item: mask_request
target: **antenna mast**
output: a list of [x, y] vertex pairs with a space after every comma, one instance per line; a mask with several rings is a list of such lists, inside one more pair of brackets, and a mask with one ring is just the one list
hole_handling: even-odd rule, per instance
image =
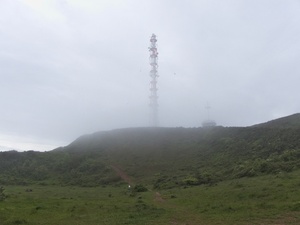
[[210, 119], [210, 110], [211, 108], [208, 102], [205, 107], [207, 111], [207, 120], [203, 121], [202, 124], [203, 127], [212, 127], [216, 126], [216, 122], [215, 121]]
[[152, 34], [150, 41], [150, 48], [149, 46], [150, 57], [149, 59], [151, 68], [150, 73], [151, 80], [150, 83], [150, 125], [154, 127], [158, 127], [158, 105], [157, 98], [158, 100], [157, 89], [157, 80], [158, 76], [157, 71], [158, 64], [157, 63], [158, 54], [156, 44], [157, 40], [155, 34]]
[[210, 120], [210, 110], [211, 108], [208, 102], [207, 101], [206, 107], [205, 107], [207, 111], [207, 120]]

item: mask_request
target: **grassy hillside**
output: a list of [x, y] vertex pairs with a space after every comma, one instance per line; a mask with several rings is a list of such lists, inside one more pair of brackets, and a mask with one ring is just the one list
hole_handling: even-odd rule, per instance
[[15, 224], [160, 224], [198, 224], [212, 225], [221, 224], [225, 225], [240, 224], [244, 225], [255, 224], [300, 224], [299, 176], [300, 172], [300, 137], [299, 114], [250, 127], [173, 128], [129, 128], [91, 134], [82, 136], [67, 146], [48, 152], [37, 152], [33, 151], [21, 152], [12, 151], [0, 153], [0, 188], [0, 212], [0, 224], [10, 225]]
[[[258, 176], [264, 174], [294, 171], [299, 168], [300, 144], [300, 126], [285, 126], [278, 128], [279, 121], [272, 121], [266, 126], [258, 126], [242, 128], [223, 127], [203, 128], [145, 128], [123, 129], [106, 132], [100, 132], [81, 137], [61, 150], [69, 153], [100, 152], [107, 157], [105, 161], [106, 165], [117, 165], [121, 168], [138, 182], [145, 182], [153, 184], [155, 188], [168, 188], [176, 186], [206, 184], [234, 178]], [[289, 119], [285, 118], [286, 124], [294, 124], [297, 118], [300, 122], [300, 117], [293, 115]]]
[[95, 187], [84, 187], [51, 185], [5, 186], [5, 193], [7, 198], [0, 203], [0, 225], [28, 224], [35, 225], [41, 224], [48, 225], [62, 225], [66, 224], [91, 225], [101, 224], [114, 225], [122, 225], [126, 224], [137, 225], [143, 224], [152, 225], [181, 225], [185, 224], [194, 225], [280, 225], [298, 225], [300, 221], [300, 185], [299, 180], [300, 171], [248, 178], [235, 179], [228, 181], [224, 181], [212, 186], [205, 185], [158, 190], [150, 190], [146, 192], [133, 192], [124, 184]]
[[[266, 174], [277, 174], [281, 172], [290, 172], [300, 168], [300, 126], [289, 126], [285, 124], [296, 124], [300, 118], [298, 114], [264, 124], [251, 127], [244, 127], [180, 128], [129, 128], [91, 134], [80, 137], [68, 146], [44, 153], [31, 151], [20, 153], [14, 151], [0, 153], [0, 183], [4, 184], [41, 183], [50, 183], [66, 185], [93, 186], [116, 183], [121, 181], [120, 175], [116, 172], [116, 168], [131, 177], [134, 183], [141, 183], [150, 184], [159, 189], [190, 185], [213, 184], [223, 180], [245, 177], [251, 177]], [[285, 125], [281, 127], [277, 127], [283, 120]]]

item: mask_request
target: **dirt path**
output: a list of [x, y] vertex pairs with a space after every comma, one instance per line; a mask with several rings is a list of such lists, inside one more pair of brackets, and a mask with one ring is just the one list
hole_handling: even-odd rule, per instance
[[159, 192], [156, 192], [154, 198], [155, 201], [160, 202], [160, 203], [165, 202], [165, 198], [164, 200]]
[[[175, 209], [177, 208], [176, 205], [170, 204], [171, 203], [166, 200], [168, 199], [163, 198], [163, 197], [159, 192], [155, 192], [151, 190], [148, 191], [154, 192], [153, 193], [154, 195], [153, 200], [159, 204], [163, 204], [163, 208], [168, 209]], [[124, 171], [117, 165], [111, 165], [112, 168], [117, 174], [121, 179], [130, 185], [133, 185], [132, 178]], [[196, 224], [191, 222], [192, 223], [181, 222], [176, 219], [176, 216], [174, 216], [170, 222], [171, 225], [188, 225]]]
[[129, 174], [125, 174], [127, 173], [123, 171], [119, 166], [115, 165], [111, 165], [111, 166], [113, 169], [118, 175], [119, 176], [120, 176], [122, 180], [123, 180], [129, 184], [132, 185], [133, 183], [132, 184], [132, 179], [127, 175]]

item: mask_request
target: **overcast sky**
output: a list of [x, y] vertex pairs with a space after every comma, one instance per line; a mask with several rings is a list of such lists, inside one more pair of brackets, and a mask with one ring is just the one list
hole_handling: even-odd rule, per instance
[[0, 76], [1, 80], [0, 97], [0, 151], [9, 149], [28, 150], [50, 150], [56, 147], [66, 145], [83, 134], [118, 128], [149, 126], [150, 65], [148, 48], [151, 34], [156, 33], [158, 41], [159, 63], [158, 93], [160, 127], [199, 127], [204, 120], [208, 119], [205, 107], [207, 103], [211, 106], [210, 117], [220, 126], [247, 126], [300, 112], [299, 90], [300, 78], [300, 0], [99, 0], [0, 0]]

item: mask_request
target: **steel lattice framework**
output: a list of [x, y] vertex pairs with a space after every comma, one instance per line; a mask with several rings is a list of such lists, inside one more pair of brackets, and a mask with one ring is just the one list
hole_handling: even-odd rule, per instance
[[157, 82], [158, 74], [157, 70], [158, 66], [157, 60], [158, 58], [158, 54], [156, 44], [157, 40], [155, 34], [152, 34], [151, 38], [150, 39], [150, 45], [149, 49], [150, 55], [150, 67], [151, 65], [150, 75], [151, 79], [150, 84], [150, 110], [151, 108], [150, 115], [150, 120], [151, 126], [155, 127], [158, 126], [158, 107]]

